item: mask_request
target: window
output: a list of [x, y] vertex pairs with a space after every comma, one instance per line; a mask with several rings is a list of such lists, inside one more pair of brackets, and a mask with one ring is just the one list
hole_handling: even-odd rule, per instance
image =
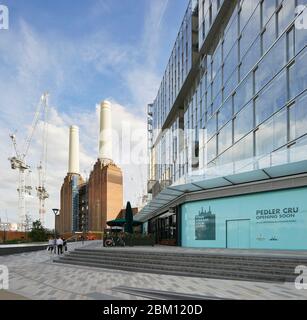
[[234, 140], [235, 142], [239, 140], [249, 132], [253, 129], [254, 124], [253, 117], [254, 112], [253, 111], [253, 101], [251, 101], [247, 106], [243, 108], [243, 110], [239, 113], [237, 115], [234, 121]]
[[211, 83], [208, 87], [207, 94], [207, 102], [209, 106], [212, 102], [212, 88]]
[[206, 130], [207, 128], [207, 134], [209, 140], [216, 132], [217, 130], [217, 122], [216, 115], [215, 115], [208, 121], [207, 125]]
[[265, 28], [261, 35], [262, 41], [262, 55], [266, 53], [275, 40], [276, 38], [275, 19], [272, 18]]
[[236, 69], [227, 82], [224, 87], [224, 98], [227, 98], [233, 91], [237, 85], [238, 83], [238, 74], [237, 69]]
[[258, 38], [251, 47], [243, 58], [240, 70], [240, 79], [243, 79], [252, 68], [253, 68], [260, 58], [261, 53], [260, 42], [260, 38]]
[[253, 94], [253, 77], [251, 73], [240, 85], [236, 91], [236, 93], [234, 96], [234, 113], [236, 113], [241, 110], [244, 105], [252, 98]]
[[275, 11], [276, 7], [276, 5], [275, 0], [264, 0], [262, 5], [263, 19], [263, 25], [267, 25], [266, 24], [269, 20]]
[[238, 42], [236, 42], [234, 46], [231, 50], [229, 54], [226, 59], [225, 58], [223, 73], [224, 71], [224, 79], [227, 81], [233, 72], [234, 72], [238, 65]]
[[215, 74], [217, 73], [221, 66], [222, 62], [222, 47], [221, 42], [220, 42], [215, 51], [212, 61], [213, 78], [214, 76], [215, 78]]
[[222, 91], [220, 91], [216, 98], [214, 100], [212, 106], [212, 112], [215, 113], [217, 109], [221, 106], [222, 102]]
[[254, 151], [253, 150], [253, 135], [252, 133], [247, 136], [234, 145], [233, 150], [233, 159], [234, 161], [238, 161], [252, 158], [253, 156]]
[[242, 9], [240, 13], [240, 30], [241, 32], [250, 18], [255, 8], [258, 4], [258, 1], [254, 1], [246, 0], [242, 3], [241, 9], [242, 7]]
[[[218, 163], [219, 165], [223, 165], [232, 164], [233, 162], [233, 148], [231, 148], [229, 149], [220, 155], [219, 154]], [[225, 175], [233, 173], [234, 172], [225, 172]], [[225, 167], [222, 169], [225, 170]], [[231, 167], [230, 168], [231, 170]]]
[[258, 7], [255, 11], [252, 17], [249, 21], [244, 30], [243, 30], [241, 35], [242, 35], [240, 43], [240, 57], [244, 56], [248, 49], [250, 47], [257, 37], [260, 31], [260, 9], [259, 5]]
[[230, 51], [236, 41], [237, 41], [238, 37], [238, 22], [237, 13], [234, 18], [230, 23], [230, 26], [226, 32], [225, 30], [224, 43], [224, 47], [223, 45], [224, 53], [224, 57], [226, 57]]
[[274, 115], [273, 120], [273, 146], [274, 150], [279, 148], [287, 143], [287, 108], [285, 108], [281, 110], [281, 111]]
[[259, 63], [258, 68], [256, 72], [255, 83], [255, 88], [257, 93], [262, 88], [273, 78], [276, 73], [282, 69], [286, 62], [286, 44], [285, 37], [284, 35], [264, 57], [262, 61]]
[[305, 93], [298, 99], [297, 99], [296, 103], [291, 106], [290, 109], [289, 113], [290, 121], [290, 140], [294, 140], [307, 133], [307, 124], [306, 126], [307, 120], [307, 93]]
[[287, 85], [286, 74], [285, 70], [275, 78], [264, 90], [260, 92], [259, 96], [255, 99], [256, 122], [256, 126], [271, 116], [275, 112], [279, 110], [280, 108], [284, 106], [287, 100]]
[[257, 130], [256, 135], [256, 155], [258, 156], [267, 154], [271, 152], [273, 148], [272, 137], [272, 125], [271, 121], [269, 122], [264, 124]]
[[256, 155], [259, 156], [268, 154], [277, 149], [283, 145], [287, 143], [287, 108], [284, 108], [283, 110], [274, 115], [274, 116], [259, 127], [259, 130], [256, 131]]
[[227, 123], [227, 122], [231, 120], [233, 114], [232, 107], [232, 97], [230, 97], [225, 103], [220, 110], [218, 114], [218, 129], [219, 129]]
[[304, 90], [307, 88], [307, 66], [306, 62], [307, 56], [307, 49], [306, 49], [298, 56], [300, 57], [296, 58], [295, 63], [290, 66], [289, 69], [289, 77], [290, 99], [294, 98]]
[[217, 139], [215, 135], [207, 144], [207, 162], [209, 162], [215, 158], [216, 158], [217, 152]]
[[285, 0], [287, 1], [283, 1], [283, 4], [281, 9], [278, 13], [278, 26], [279, 36], [284, 31], [293, 19], [294, 18], [295, 10], [295, 0]]
[[294, 56], [295, 54], [294, 37], [294, 29], [293, 26], [287, 34], [287, 61], [291, 60]]
[[219, 71], [214, 79], [213, 83], [212, 84], [212, 95], [213, 101], [217, 95], [220, 91], [222, 86], [222, 73], [220, 68], [220, 71]]
[[232, 145], [233, 141], [232, 121], [231, 121], [219, 132], [218, 139], [218, 152], [219, 154], [226, 150], [227, 149]]
[[[307, 33], [305, 28], [301, 28], [301, 29], [296, 28], [295, 31], [295, 39], [296, 51], [297, 53], [306, 46], [307, 40]], [[303, 22], [302, 17], [306, 16], [306, 12], [307, 8], [305, 8], [305, 11], [301, 13], [301, 17], [297, 18], [298, 19]], [[301, 3], [305, 5], [307, 3]]]

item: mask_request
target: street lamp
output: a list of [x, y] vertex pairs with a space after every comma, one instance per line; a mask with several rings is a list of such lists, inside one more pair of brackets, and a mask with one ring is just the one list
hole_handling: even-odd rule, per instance
[[59, 209], [52, 209], [54, 213], [56, 216], [59, 215]]
[[[54, 217], [59, 216], [59, 212], [60, 210], [55, 208], [53, 209], [52, 210], [55, 215], [56, 216]], [[56, 240], [56, 227], [55, 225], [54, 232], [54, 237]]]

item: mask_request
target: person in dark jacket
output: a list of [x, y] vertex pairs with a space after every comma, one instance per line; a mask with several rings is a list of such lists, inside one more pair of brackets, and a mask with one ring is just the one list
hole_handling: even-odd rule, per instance
[[64, 237], [63, 240], [63, 244], [64, 252], [68, 251], [67, 245], [67, 241]]

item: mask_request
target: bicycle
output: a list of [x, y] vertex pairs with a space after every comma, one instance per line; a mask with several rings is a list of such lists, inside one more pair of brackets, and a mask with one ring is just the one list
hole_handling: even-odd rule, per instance
[[125, 247], [125, 242], [122, 238], [116, 237], [115, 240], [112, 236], [111, 238], [105, 240], [104, 245], [106, 247], [114, 247], [118, 246]]

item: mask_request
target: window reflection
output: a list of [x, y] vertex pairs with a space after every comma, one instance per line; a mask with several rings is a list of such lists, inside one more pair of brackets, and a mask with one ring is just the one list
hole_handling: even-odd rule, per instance
[[[189, 79], [187, 94], [184, 93], [184, 101], [178, 107], [180, 111], [177, 119], [183, 129], [198, 128], [205, 128], [208, 134], [203, 142], [199, 141], [199, 152], [206, 155], [200, 162], [202, 166], [209, 164], [213, 166], [239, 160], [239, 166], [248, 168], [251, 158], [256, 155], [264, 155], [280, 148], [285, 148], [307, 133], [306, 97], [307, 81], [307, 34], [306, 30], [299, 30], [294, 27], [294, 12], [295, 4], [306, 4], [291, 0], [242, 0], [234, 9], [225, 25], [216, 36], [214, 46], [209, 53], [204, 53], [201, 57], [201, 66], [194, 80]], [[175, 100], [191, 69], [193, 56], [191, 16], [188, 16], [185, 20], [175, 45], [153, 108], [153, 128], [161, 128], [172, 107]], [[180, 153], [169, 151], [168, 144], [163, 140], [156, 142], [154, 159], [158, 163], [163, 160], [176, 162], [179, 157], [184, 163], [181, 168], [177, 163], [173, 179], [187, 172], [193, 159], [187, 154], [192, 140], [186, 133], [184, 138], [172, 137], [180, 146]], [[205, 1], [199, 1], [199, 48], [211, 28], [218, 13], [218, 4], [224, 1]], [[157, 166], [154, 174], [159, 178], [164, 176], [169, 168]]]
[[239, 140], [250, 131], [252, 130], [254, 125], [253, 116], [254, 112], [253, 111], [253, 102], [250, 102], [247, 106], [243, 108], [243, 110], [239, 113], [237, 115], [234, 121], [234, 138], [235, 142]]
[[255, 106], [256, 114], [256, 126], [262, 122], [269, 117], [276, 111], [285, 105], [287, 98], [287, 86], [286, 71], [284, 70], [281, 74], [274, 79], [264, 90], [260, 92], [256, 100]]
[[223, 127], [219, 133], [218, 138], [218, 151], [219, 155], [221, 153], [231, 146], [233, 142], [233, 130], [232, 121], [230, 121], [227, 125]]

